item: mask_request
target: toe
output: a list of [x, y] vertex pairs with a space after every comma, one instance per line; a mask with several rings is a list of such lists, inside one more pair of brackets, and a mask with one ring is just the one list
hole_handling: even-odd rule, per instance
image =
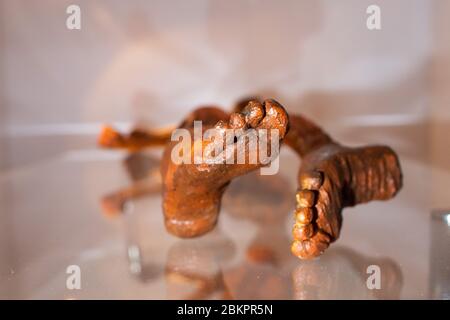
[[306, 240], [312, 237], [313, 235], [313, 228], [312, 224], [303, 225], [295, 224], [293, 230], [293, 235], [294, 239], [299, 240]]
[[294, 255], [301, 259], [311, 259], [315, 257], [319, 256], [328, 248], [330, 241], [330, 237], [323, 232], [319, 230], [314, 236], [309, 239], [305, 240], [296, 240], [292, 243], [291, 250]]
[[314, 191], [308, 190], [302, 190], [296, 193], [297, 208], [310, 208], [314, 206], [316, 197]]
[[232, 129], [240, 129], [244, 128], [246, 124], [246, 120], [244, 115], [240, 113], [232, 113], [230, 117], [229, 124]]
[[256, 100], [251, 100], [247, 105], [242, 112], [245, 118], [246, 123], [252, 128], [256, 128], [261, 121], [264, 117], [265, 115], [265, 111], [263, 106], [260, 102]]
[[319, 190], [323, 183], [323, 173], [318, 171], [312, 171], [310, 172], [306, 172], [301, 174], [300, 177], [301, 187], [302, 189], [315, 190]]
[[230, 127], [228, 123], [222, 120], [220, 120], [215, 124], [214, 129], [216, 130], [215, 133], [217, 136], [221, 137], [219, 143], [225, 143], [226, 133], [229, 128], [230, 130]]
[[220, 120], [216, 123], [215, 128], [219, 130], [227, 129], [229, 128], [228, 124], [224, 121], [222, 120]]
[[279, 136], [283, 138], [288, 131], [289, 123], [289, 118], [287, 113], [285, 109], [277, 101], [270, 99], [264, 101], [265, 112], [265, 116], [258, 127], [270, 129], [272, 130], [275, 129], [279, 131]]
[[300, 207], [302, 208], [298, 208], [295, 213], [295, 219], [297, 224], [304, 225], [310, 224], [312, 221], [314, 216], [314, 212], [312, 208], [304, 208]]

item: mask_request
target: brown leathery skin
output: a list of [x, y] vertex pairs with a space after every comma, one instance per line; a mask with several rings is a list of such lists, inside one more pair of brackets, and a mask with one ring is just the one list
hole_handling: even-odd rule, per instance
[[[298, 183], [301, 188], [297, 194], [297, 202], [300, 207], [308, 207], [313, 210], [314, 217], [311, 222], [313, 232], [300, 232], [298, 228], [294, 227], [294, 239], [291, 249], [294, 255], [302, 259], [309, 259], [319, 256], [330, 244], [338, 239], [342, 223], [342, 211], [344, 207], [352, 206], [374, 200], [386, 200], [395, 196], [402, 186], [402, 175], [399, 161], [397, 156], [393, 150], [385, 146], [372, 146], [357, 148], [347, 148], [334, 143], [330, 143], [312, 151], [303, 158], [298, 178]], [[298, 216], [305, 214], [301, 212], [296, 212], [296, 221], [293, 226], [301, 225], [298, 220], [307, 220], [308, 218]], [[311, 204], [310, 194], [305, 191], [313, 192], [317, 195]], [[304, 222], [300, 227], [305, 228]], [[306, 187], [312, 189], [301, 189]]]
[[[230, 181], [236, 177], [248, 173], [261, 167], [262, 163], [249, 164], [223, 164], [197, 165], [193, 163], [189, 164], [175, 164], [171, 158], [171, 152], [177, 142], [170, 142], [166, 147], [163, 157], [161, 168], [161, 172], [163, 183], [163, 207], [166, 229], [171, 233], [180, 237], [194, 237], [199, 236], [209, 231], [216, 225], [218, 217], [222, 195]], [[257, 129], [279, 129], [279, 140], [283, 139], [288, 129], [288, 115], [282, 106], [274, 100], [266, 100], [262, 103], [255, 101], [250, 101], [240, 114], [229, 115], [226, 124], [223, 119], [216, 119], [221, 127], [230, 128], [236, 124], [242, 127], [241, 119], [244, 119], [245, 123], [243, 127]], [[203, 123], [203, 131], [211, 127]], [[277, 153], [278, 150], [271, 150]], [[185, 123], [185, 128], [189, 127]], [[196, 143], [192, 141], [192, 146]]]

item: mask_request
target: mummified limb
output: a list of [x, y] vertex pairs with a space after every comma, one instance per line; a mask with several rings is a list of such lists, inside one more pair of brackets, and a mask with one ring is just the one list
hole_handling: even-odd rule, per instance
[[299, 188], [296, 197], [297, 206], [293, 231], [294, 240], [291, 249], [293, 254], [303, 259], [313, 258], [321, 254], [331, 243], [338, 239], [342, 223], [342, 211], [344, 207], [352, 206], [374, 200], [386, 200], [392, 198], [398, 192], [402, 185], [402, 175], [399, 161], [397, 156], [393, 150], [385, 146], [372, 146], [357, 148], [350, 148], [342, 146], [335, 142], [325, 133], [311, 122], [300, 116], [291, 116], [291, 130], [285, 140], [302, 158], [302, 162], [298, 177]]
[[[303, 158], [298, 178], [299, 189], [296, 195], [297, 202], [296, 217], [293, 231], [294, 241], [291, 248], [292, 252], [301, 259], [308, 259], [318, 256], [334, 241], [338, 239], [342, 222], [342, 208], [374, 200], [386, 200], [393, 197], [402, 186], [402, 176], [398, 157], [391, 148], [383, 146], [373, 146], [358, 148], [343, 147], [312, 122], [299, 115], [291, 116], [289, 121], [290, 131], [286, 134], [288, 126], [288, 116], [282, 107], [272, 100], [267, 100], [264, 105], [255, 100], [239, 102], [231, 115], [217, 108], [211, 107], [200, 108], [191, 113], [178, 127], [192, 130], [194, 120], [202, 121], [203, 130], [216, 126], [219, 129], [231, 128], [236, 129], [266, 129], [275, 128], [280, 130], [280, 141], [286, 133], [285, 142]], [[172, 233], [181, 237], [194, 237], [209, 231], [216, 223], [222, 195], [229, 182], [235, 177], [259, 168], [262, 164], [224, 164], [202, 165], [188, 164], [176, 165], [170, 159], [172, 151], [177, 142], [168, 142], [161, 168], [163, 183], [163, 205], [166, 227]], [[139, 139], [130, 134], [128, 139], [111, 130], [103, 132], [102, 145], [122, 147], [132, 150], [158, 145], [154, 141], [169, 141], [170, 134], [166, 133], [157, 139], [150, 133], [139, 135]], [[189, 151], [192, 157], [193, 150]]]
[[302, 158], [314, 150], [318, 149], [322, 146], [331, 144], [335, 144], [331, 137], [320, 128], [311, 121], [300, 115], [290, 115], [290, 130], [284, 142], [295, 151]]
[[[293, 254], [303, 259], [309, 259], [318, 256], [328, 247], [330, 243], [338, 239], [342, 222], [342, 208], [376, 200], [386, 200], [392, 198], [400, 189], [402, 185], [402, 175], [399, 161], [397, 156], [393, 150], [385, 146], [371, 146], [359, 148], [348, 148], [340, 145], [336, 142], [325, 132], [311, 121], [300, 115], [290, 115], [289, 120], [290, 129], [283, 142], [291, 147], [302, 159], [302, 163], [298, 177], [299, 188], [296, 197], [297, 206], [293, 231], [294, 240], [291, 249]], [[241, 109], [244, 103], [240, 102], [236, 106], [236, 110]]]

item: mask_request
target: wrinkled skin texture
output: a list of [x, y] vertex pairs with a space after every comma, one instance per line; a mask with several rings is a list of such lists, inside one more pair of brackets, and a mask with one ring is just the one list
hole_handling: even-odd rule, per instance
[[303, 159], [298, 178], [299, 188], [297, 195], [297, 208], [293, 233], [294, 241], [291, 248], [294, 255], [304, 259], [312, 258], [318, 256], [328, 247], [330, 243], [338, 239], [342, 223], [342, 211], [344, 207], [352, 206], [374, 200], [386, 200], [392, 198], [402, 186], [402, 177], [398, 159], [394, 152], [388, 147], [382, 146], [374, 146], [359, 148], [347, 148], [334, 144], [327, 144], [311, 152]]
[[[233, 113], [229, 114], [216, 107], [202, 107], [193, 112], [177, 127], [192, 130], [194, 120], [202, 120], [203, 130], [214, 127], [218, 128], [251, 129], [277, 129], [281, 132], [279, 137], [301, 157], [302, 161], [298, 176], [298, 191], [296, 195], [296, 207], [291, 250], [293, 254], [302, 259], [310, 259], [318, 256], [326, 250], [330, 244], [339, 238], [342, 221], [342, 212], [343, 208], [375, 200], [386, 200], [392, 198], [402, 188], [402, 174], [398, 158], [393, 150], [385, 146], [371, 146], [359, 148], [348, 148], [340, 145], [314, 123], [299, 115], [288, 116], [283, 107], [273, 100], [266, 100], [263, 104], [255, 99], [238, 102]], [[199, 236], [211, 230], [217, 222], [222, 195], [232, 179], [260, 168], [263, 164], [223, 164], [205, 165], [186, 164], [176, 165], [171, 160], [171, 152], [177, 142], [170, 142], [170, 131], [154, 131], [136, 130], [126, 137], [108, 127], [100, 134], [99, 143], [102, 147], [115, 148], [123, 148], [134, 151], [149, 147], [165, 145], [165, 150], [161, 166], [163, 197], [163, 207], [167, 231], [180, 237], [194, 237]], [[121, 194], [121, 204], [127, 196], [140, 195], [145, 192], [134, 191]]]
[[332, 242], [336, 241], [339, 237], [342, 224], [342, 212], [343, 208], [375, 200], [387, 200], [395, 196], [402, 186], [402, 175], [399, 161], [397, 156], [393, 150], [386, 146], [371, 146], [356, 148], [347, 148], [334, 141], [320, 128], [310, 121], [301, 116], [293, 115], [290, 119], [291, 130], [284, 141], [297, 152], [302, 159], [301, 165], [298, 176], [298, 191], [296, 195], [296, 202], [297, 206], [293, 231], [294, 240], [291, 247], [292, 253], [302, 259], [310, 259], [318, 256], [324, 252]]

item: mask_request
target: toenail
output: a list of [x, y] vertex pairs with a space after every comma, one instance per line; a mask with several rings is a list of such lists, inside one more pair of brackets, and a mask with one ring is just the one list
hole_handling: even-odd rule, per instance
[[302, 173], [300, 177], [301, 185], [302, 189], [317, 190], [322, 186], [323, 182], [323, 175], [321, 172], [317, 171], [312, 171], [314, 172], [310, 172]]
[[296, 211], [295, 215], [296, 221], [298, 224], [305, 225], [311, 223], [313, 219], [314, 213], [312, 208], [298, 208]]
[[313, 207], [315, 203], [315, 194], [313, 191], [307, 190], [304, 190], [300, 191], [296, 194], [297, 206], [301, 208]]
[[293, 231], [293, 235], [294, 239], [304, 240], [305, 239], [309, 239], [313, 234], [313, 228], [312, 224], [309, 224], [307, 225], [302, 226], [298, 225], [294, 225]]

